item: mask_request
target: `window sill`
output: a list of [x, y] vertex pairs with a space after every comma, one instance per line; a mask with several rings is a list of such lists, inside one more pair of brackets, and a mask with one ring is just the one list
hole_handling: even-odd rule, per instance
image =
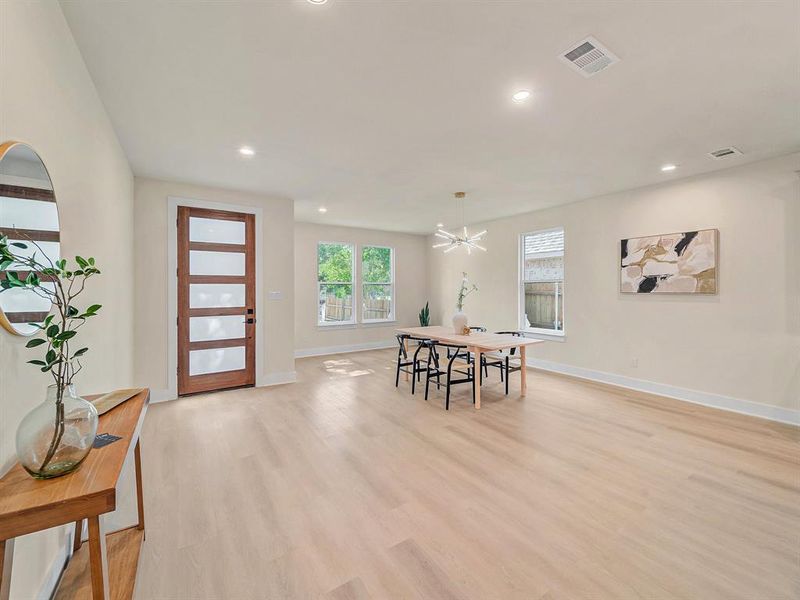
[[317, 328], [321, 330], [326, 329], [355, 329], [364, 327], [368, 328], [373, 327], [385, 327], [397, 324], [397, 320], [391, 319], [393, 320], [376, 320], [364, 321], [359, 323], [353, 322], [345, 322], [317, 323]]
[[316, 326], [320, 329], [352, 329], [356, 328], [357, 323], [353, 322], [338, 322], [322, 323], [318, 322]]
[[562, 342], [566, 341], [566, 337], [564, 331], [556, 332], [545, 332], [538, 330], [531, 330], [524, 329], [520, 330], [525, 337], [526, 337], [551, 341]]
[[396, 319], [384, 319], [380, 320], [366, 320], [361, 322], [361, 325], [366, 326], [389, 326], [397, 323]]

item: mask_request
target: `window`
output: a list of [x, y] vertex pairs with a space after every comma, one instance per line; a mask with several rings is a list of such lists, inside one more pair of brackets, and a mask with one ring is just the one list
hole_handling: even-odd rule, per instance
[[353, 309], [354, 247], [352, 244], [319, 242], [317, 252], [319, 305], [318, 310], [318, 325], [354, 324], [355, 320]]
[[394, 289], [393, 249], [386, 247], [362, 246], [361, 265], [362, 297], [362, 322], [390, 321], [394, 319], [393, 293]]
[[521, 235], [520, 294], [520, 327], [527, 331], [555, 335], [563, 335], [564, 329], [563, 303], [564, 273], [564, 228], [556, 228]]
[[[320, 326], [355, 324], [358, 318], [364, 323], [386, 322], [395, 320], [394, 284], [394, 250], [388, 247], [374, 246], [361, 246], [359, 277], [356, 276], [356, 258], [355, 245], [346, 243], [319, 242], [317, 248], [318, 308], [317, 321]], [[359, 318], [353, 306], [358, 304], [360, 298], [361, 310]], [[360, 296], [356, 296], [356, 290], [360, 291]]]

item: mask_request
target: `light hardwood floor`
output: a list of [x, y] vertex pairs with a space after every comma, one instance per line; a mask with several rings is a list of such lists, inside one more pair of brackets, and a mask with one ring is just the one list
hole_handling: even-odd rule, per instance
[[203, 395], [151, 406], [142, 435], [148, 536], [142, 550], [136, 597], [140, 599], [184, 598], [344, 599], [510, 599], [553, 600], [565, 598], [632, 599], [771, 599], [800, 597], [800, 446], [796, 428], [530, 370], [527, 398], [518, 398], [518, 374], [505, 398], [495, 370], [484, 388], [482, 411], [471, 409], [468, 385], [457, 386], [449, 414], [443, 410], [443, 393], [434, 392], [428, 404], [404, 382], [395, 390], [393, 351], [377, 351], [298, 360], [298, 384]]

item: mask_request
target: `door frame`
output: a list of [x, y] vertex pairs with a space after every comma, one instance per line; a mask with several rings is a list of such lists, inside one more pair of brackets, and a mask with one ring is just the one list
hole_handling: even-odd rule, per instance
[[175, 196], [168, 196], [167, 209], [167, 299], [168, 306], [167, 315], [167, 329], [168, 333], [167, 348], [167, 371], [168, 399], [178, 399], [177, 371], [178, 367], [178, 329], [177, 325], [178, 313], [178, 290], [177, 230], [178, 206], [230, 211], [255, 215], [255, 270], [256, 274], [255, 311], [257, 318], [255, 331], [256, 339], [255, 387], [264, 386], [264, 375], [260, 364], [266, 356], [264, 334], [266, 330], [266, 317], [263, 308], [263, 297], [264, 283], [261, 276], [262, 223], [262, 209], [257, 207], [215, 202]]

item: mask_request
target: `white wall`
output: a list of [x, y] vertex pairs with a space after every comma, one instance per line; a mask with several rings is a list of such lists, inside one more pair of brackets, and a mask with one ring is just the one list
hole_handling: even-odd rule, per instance
[[[427, 240], [425, 236], [347, 227], [318, 225], [309, 223], [295, 223], [295, 345], [298, 356], [331, 352], [348, 348], [363, 348], [383, 346], [394, 342], [394, 328], [402, 326], [418, 326], [418, 313], [427, 300]], [[392, 246], [395, 250], [396, 322], [388, 324], [361, 324], [345, 326], [321, 327], [317, 325], [318, 298], [316, 252], [319, 241], [349, 242], [360, 246], [367, 245]]]
[[[565, 341], [537, 345], [531, 352], [533, 357], [576, 368], [592, 370], [787, 409], [800, 409], [800, 214], [800, 153], [707, 175], [624, 192], [474, 226], [489, 229], [486, 239], [487, 253], [473, 253], [429, 251], [431, 301], [436, 321], [450, 322], [462, 269], [481, 290], [468, 298], [465, 308], [472, 324], [485, 325], [494, 330], [518, 327], [518, 246], [520, 233], [558, 226], [565, 227]], [[619, 293], [618, 256], [620, 240], [628, 237], [716, 227], [720, 232], [720, 293], [714, 296], [623, 295]]]
[[135, 269], [135, 379], [137, 384], [151, 386], [157, 399], [162, 399], [169, 386], [169, 366], [168, 331], [177, 326], [168, 319], [169, 308], [167, 287], [168, 275], [168, 229], [176, 225], [168, 219], [168, 198], [173, 197], [258, 208], [262, 211], [262, 242], [258, 262], [257, 285], [264, 289], [284, 292], [281, 300], [265, 300], [257, 319], [257, 333], [264, 341], [264, 356], [257, 358], [257, 372], [269, 380], [283, 380], [294, 376], [294, 257], [293, 200], [207, 187], [136, 177], [135, 182], [135, 251], [137, 258]]
[[[130, 274], [133, 268], [132, 220], [133, 216], [133, 179], [126, 160], [57, 3], [45, 2], [0, 2], [0, 140], [13, 139], [28, 142], [39, 152], [50, 172], [59, 205], [63, 256], [95, 256], [102, 275], [90, 281], [82, 301], [102, 304], [101, 316], [81, 330], [81, 339], [91, 349], [86, 358], [84, 370], [76, 381], [79, 393], [88, 394], [128, 386], [132, 383], [133, 284]], [[24, 348], [25, 340], [0, 330], [0, 471], [4, 472], [15, 460], [14, 435], [20, 419], [42, 399], [49, 379], [25, 363], [34, 353]], [[27, 600], [49, 591], [47, 580], [66, 551], [66, 528], [58, 528], [17, 539], [12, 585], [12, 597]]]

